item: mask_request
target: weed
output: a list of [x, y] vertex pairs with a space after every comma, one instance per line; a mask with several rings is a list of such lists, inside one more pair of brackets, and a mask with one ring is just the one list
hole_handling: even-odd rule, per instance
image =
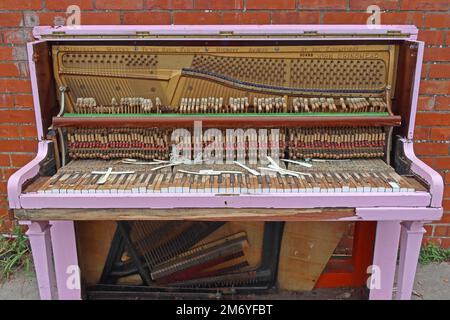
[[433, 262], [437, 262], [438, 263], [447, 261], [448, 263], [450, 260], [450, 249], [441, 248], [436, 245], [432, 243], [429, 243], [421, 249], [419, 260], [420, 263], [425, 265]]
[[7, 237], [0, 235], [0, 281], [7, 279], [9, 279], [14, 272], [22, 268], [23, 268], [28, 275], [31, 269], [31, 260], [30, 249], [28, 239], [24, 234], [19, 226], [15, 226], [11, 235], [11, 237]]

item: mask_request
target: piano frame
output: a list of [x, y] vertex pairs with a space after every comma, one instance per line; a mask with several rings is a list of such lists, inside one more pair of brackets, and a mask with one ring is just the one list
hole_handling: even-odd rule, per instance
[[[21, 224], [27, 225], [38, 281], [41, 299], [81, 299], [81, 294], [74, 220], [205, 220], [304, 221], [377, 221], [372, 270], [372, 285], [369, 299], [391, 299], [395, 273], [398, 274], [396, 299], [410, 299], [422, 237], [425, 231], [423, 227], [424, 223], [442, 218], [443, 182], [441, 176], [416, 157], [413, 148], [413, 136], [424, 47], [424, 43], [417, 40], [417, 29], [413, 26], [318, 25], [212, 26], [88, 26], [66, 27], [35, 27], [33, 31], [36, 41], [28, 44], [28, 56], [38, 135], [38, 150], [35, 158], [11, 176], [8, 182], [8, 195], [10, 208]], [[127, 194], [121, 197], [116, 194], [67, 194], [63, 197], [53, 194], [24, 194], [22, 190], [25, 183], [39, 174], [41, 164], [51, 152], [51, 141], [46, 139], [46, 133], [54, 106], [45, 104], [57, 94], [50, 89], [42, 90], [42, 79], [52, 76], [43, 74], [39, 66], [39, 45], [54, 41], [62, 42], [79, 41], [133, 41], [137, 43], [154, 39], [184, 41], [198, 40], [275, 41], [292, 40], [299, 41], [323, 41], [331, 39], [335, 41], [357, 41], [373, 40], [406, 42], [417, 54], [412, 76], [408, 106], [401, 114], [407, 124], [401, 133], [398, 142], [411, 172], [420, 177], [429, 187], [430, 192], [416, 192], [396, 194], [340, 193], [266, 194], [260, 195], [168, 194]], [[400, 246], [398, 269], [396, 264], [399, 245]]]

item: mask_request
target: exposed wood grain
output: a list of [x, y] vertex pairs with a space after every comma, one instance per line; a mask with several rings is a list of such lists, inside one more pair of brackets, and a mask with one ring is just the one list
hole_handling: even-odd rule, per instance
[[78, 208], [76, 209], [18, 209], [14, 210], [15, 218], [22, 220], [33, 220], [37, 221], [42, 220], [192, 220], [215, 221], [319, 221], [330, 221], [355, 216], [355, 210], [350, 208], [336, 209], [337, 208], [299, 209], [281, 209], [259, 208], [185, 208], [163, 209], [86, 209]]
[[309, 291], [313, 289], [315, 285], [347, 227], [348, 222], [292, 222], [285, 225], [280, 255], [280, 259], [278, 273], [278, 281], [280, 289], [296, 291]]

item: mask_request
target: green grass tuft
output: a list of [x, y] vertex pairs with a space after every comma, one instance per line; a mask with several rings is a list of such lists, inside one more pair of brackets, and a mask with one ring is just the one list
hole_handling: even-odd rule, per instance
[[27, 274], [31, 274], [32, 267], [31, 258], [31, 253], [28, 239], [22, 231], [20, 226], [15, 226], [13, 232], [11, 233], [12, 237], [7, 237], [0, 235], [0, 282], [9, 279], [17, 270], [24, 269]]
[[448, 249], [442, 248], [432, 243], [430, 243], [423, 247], [422, 247], [419, 258], [419, 262], [424, 265], [426, 265], [434, 262], [437, 263], [446, 262], [450, 262], [450, 249]]

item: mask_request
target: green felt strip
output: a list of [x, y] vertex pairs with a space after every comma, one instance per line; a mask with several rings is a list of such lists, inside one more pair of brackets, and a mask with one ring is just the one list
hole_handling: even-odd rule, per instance
[[389, 112], [371, 112], [349, 113], [321, 113], [317, 112], [315, 113], [274, 113], [270, 114], [266, 113], [227, 113], [213, 114], [209, 113], [201, 114], [179, 114], [175, 113], [157, 114], [85, 114], [65, 113], [64, 117], [134, 117], [159, 117], [163, 118], [178, 117], [187, 117], [185, 118], [194, 117], [271, 117], [275, 116], [280, 117], [302, 117], [321, 116], [328, 117], [326, 116], [355, 117], [389, 116]]

